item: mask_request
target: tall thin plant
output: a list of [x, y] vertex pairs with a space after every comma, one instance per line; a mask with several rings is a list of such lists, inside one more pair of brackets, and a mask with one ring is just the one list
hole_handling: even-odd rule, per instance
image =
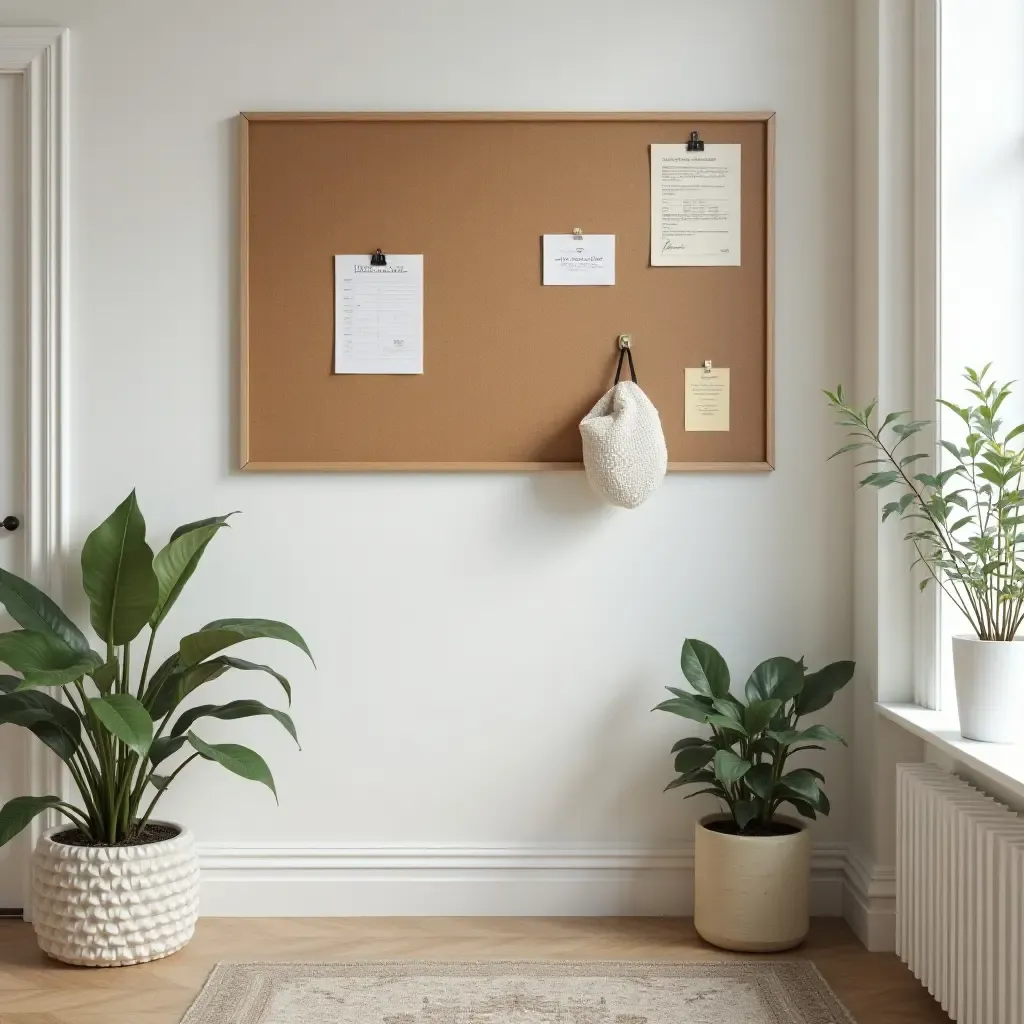
[[[217, 620], [181, 638], [175, 651], [150, 673], [157, 632], [196, 569], [209, 542], [227, 524], [230, 513], [179, 526], [156, 556], [147, 543], [145, 522], [133, 492], [87, 538], [81, 555], [82, 583], [89, 602], [91, 624], [105, 649], [95, 652], [83, 632], [50, 598], [19, 576], [0, 570], [0, 601], [21, 629], [0, 633], [0, 660], [21, 675], [0, 675], [0, 722], [25, 726], [64, 762], [80, 796], [79, 804], [54, 794], [17, 796], [0, 808], [0, 846], [8, 842], [42, 812], [53, 808], [77, 827], [89, 843], [112, 845], [140, 838], [166, 789], [197, 758], [218, 763], [235, 774], [276, 789], [269, 767], [258, 753], [237, 743], [208, 743], [192, 729], [201, 719], [237, 719], [267, 715], [280, 723], [297, 742], [295, 726], [289, 714], [249, 698], [179, 710], [181, 704], [207, 682], [231, 670], [256, 671], [271, 675], [291, 700], [290, 682], [273, 668], [221, 653], [253, 637], [284, 640], [311, 656], [305, 641], [289, 624], [268, 619], [232, 618]], [[134, 671], [132, 643], [148, 628], [140, 671]], [[164, 765], [187, 749], [187, 754], [169, 772]]]
[[903, 447], [931, 421], [912, 419], [907, 411], [891, 412], [877, 425], [877, 399], [861, 410], [848, 402], [841, 387], [824, 395], [852, 440], [829, 457], [865, 448], [873, 456], [857, 465], [876, 467], [859, 481], [860, 487], [901, 488], [902, 496], [882, 506], [882, 521], [894, 516], [911, 522], [905, 537], [917, 553], [911, 567], [923, 565], [926, 575], [918, 584], [921, 591], [934, 582], [958, 608], [980, 640], [1011, 641], [1024, 623], [1024, 480], [1024, 450], [1010, 443], [1024, 435], [1024, 423], [1004, 431], [998, 412], [1012, 393], [1012, 383], [1001, 384], [987, 379], [991, 363], [978, 372], [966, 367], [967, 394], [977, 403], [960, 406], [941, 398], [939, 403], [954, 413], [965, 427], [961, 441], [940, 440], [938, 444], [950, 455], [953, 465], [935, 472], [923, 472], [917, 463], [932, 456]]

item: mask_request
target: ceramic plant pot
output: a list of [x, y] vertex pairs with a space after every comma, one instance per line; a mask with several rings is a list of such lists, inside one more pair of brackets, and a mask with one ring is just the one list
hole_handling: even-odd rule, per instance
[[716, 822], [731, 821], [728, 816], [714, 815], [701, 820], [696, 826], [695, 849], [695, 894], [694, 919], [697, 932], [708, 942], [729, 950], [761, 952], [789, 949], [800, 944], [806, 936], [809, 927], [810, 833], [802, 823], [791, 819], [775, 819], [795, 828], [793, 832], [781, 835], [749, 836], [722, 833], [708, 827]]
[[1019, 743], [1024, 722], [1024, 640], [1000, 641], [983, 641], [972, 635], [957, 635], [952, 638], [955, 685], [961, 733], [965, 738], [996, 743]]
[[193, 837], [187, 829], [170, 823], [158, 823], [179, 830], [173, 837], [142, 845], [110, 847], [81, 847], [58, 842], [54, 837], [70, 830], [67, 824], [48, 831], [40, 838], [32, 858], [32, 910], [34, 927], [41, 950], [61, 961], [84, 966], [121, 966], [145, 962], [170, 955], [184, 946], [193, 934], [198, 910], [199, 870]]

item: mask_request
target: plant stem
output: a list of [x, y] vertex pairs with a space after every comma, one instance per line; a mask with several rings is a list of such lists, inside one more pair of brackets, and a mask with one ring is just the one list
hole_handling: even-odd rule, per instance
[[138, 832], [142, 830], [148, 822], [151, 815], [157, 803], [170, 785], [180, 772], [200, 754], [194, 753], [187, 758], [178, 767], [168, 778], [166, 783], [162, 788], [157, 791], [140, 821], [138, 827]]

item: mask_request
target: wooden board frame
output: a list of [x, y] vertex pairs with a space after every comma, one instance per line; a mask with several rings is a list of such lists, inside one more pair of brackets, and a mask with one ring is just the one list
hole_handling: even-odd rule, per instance
[[667, 121], [762, 122], [765, 127], [765, 457], [763, 461], [724, 462], [668, 462], [669, 472], [767, 472], [775, 468], [774, 334], [775, 298], [775, 113], [771, 112], [538, 112], [516, 111], [492, 112], [243, 112], [238, 116], [239, 364], [239, 468], [247, 471], [342, 472], [388, 472], [475, 471], [492, 472], [581, 470], [582, 462], [518, 462], [300, 461], [254, 461], [250, 456], [250, 329], [249, 132], [252, 122], [281, 121], [310, 122], [357, 121], [431, 122], [468, 121], [558, 121], [575, 122], [598, 121]]

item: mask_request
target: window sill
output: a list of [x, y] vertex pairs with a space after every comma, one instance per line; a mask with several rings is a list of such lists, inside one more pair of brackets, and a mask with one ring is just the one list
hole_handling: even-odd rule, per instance
[[976, 774], [1001, 786], [1015, 797], [1024, 801], [1024, 744], [995, 744], [966, 739], [960, 734], [956, 713], [938, 711], [911, 704], [889, 704], [877, 703], [875, 707], [881, 716], [905, 729], [969, 768]]

